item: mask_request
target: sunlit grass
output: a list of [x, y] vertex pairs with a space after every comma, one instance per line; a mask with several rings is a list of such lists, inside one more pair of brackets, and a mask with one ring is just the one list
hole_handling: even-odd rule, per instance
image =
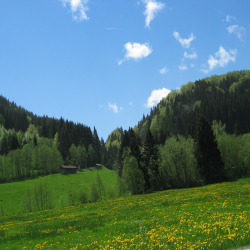
[[78, 192], [83, 189], [87, 193], [89, 193], [91, 186], [92, 182], [96, 180], [97, 173], [99, 174], [106, 188], [115, 187], [116, 179], [116, 172], [103, 167], [101, 171], [95, 168], [88, 169], [84, 169], [83, 172], [79, 172], [76, 174], [70, 174], [66, 175], [58, 174], [49, 175], [33, 179], [29, 179], [24, 181], [16, 181], [16, 182], [0, 184], [0, 206], [3, 205], [4, 214], [10, 215], [17, 214], [22, 212], [22, 202], [28, 187], [31, 191], [35, 185], [42, 182], [46, 182], [48, 186], [52, 193], [53, 201], [53, 205], [56, 207], [67, 206], [69, 205], [68, 196], [68, 191], [71, 190], [74, 192]]
[[0, 243], [1, 249], [160, 249], [236, 249], [242, 246], [250, 245], [250, 178], [237, 181], [212, 185], [196, 188], [164, 191], [146, 195], [133, 196], [72, 207], [60, 208], [17, 216], [0, 217]]

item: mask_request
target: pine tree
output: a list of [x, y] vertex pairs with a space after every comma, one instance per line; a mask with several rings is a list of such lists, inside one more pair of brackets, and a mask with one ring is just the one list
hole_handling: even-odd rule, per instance
[[214, 135], [210, 124], [207, 118], [202, 114], [197, 121], [195, 139], [194, 137], [195, 149], [195, 155], [197, 162], [197, 166], [200, 173], [205, 179], [205, 183], [212, 183], [219, 182], [225, 180], [224, 164], [221, 158], [221, 154], [218, 148], [217, 142]]
[[158, 157], [158, 149], [151, 131], [152, 130], [148, 129], [142, 151], [142, 170], [144, 175], [145, 183], [145, 189], [146, 191], [155, 190], [156, 184], [155, 182], [159, 172]]
[[101, 146], [98, 134], [97, 135], [97, 131], [94, 125], [93, 137], [94, 141], [93, 145], [95, 149], [96, 153], [96, 163], [99, 163], [100, 165], [101, 161]]
[[242, 134], [242, 131], [240, 125], [236, 119], [236, 121], [234, 127], [234, 133], [237, 137], [238, 136]]

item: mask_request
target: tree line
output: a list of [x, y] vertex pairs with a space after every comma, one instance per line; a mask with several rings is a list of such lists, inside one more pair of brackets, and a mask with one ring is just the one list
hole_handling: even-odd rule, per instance
[[[119, 176], [123, 178], [128, 188], [132, 194], [137, 194], [144, 193], [172, 188], [179, 188], [190, 187], [230, 180], [243, 177], [250, 175], [250, 134], [235, 134], [231, 135], [226, 133], [226, 125], [214, 120], [211, 125], [209, 121], [202, 113], [197, 120], [193, 137], [180, 135], [171, 134], [164, 142], [160, 143], [153, 135], [150, 129], [148, 129], [144, 143], [141, 139], [131, 128], [123, 133], [116, 167]], [[238, 131], [236, 126], [234, 131]]]

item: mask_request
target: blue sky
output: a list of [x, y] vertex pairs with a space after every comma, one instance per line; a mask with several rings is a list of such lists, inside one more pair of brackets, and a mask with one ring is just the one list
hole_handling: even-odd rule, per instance
[[249, 41], [250, 19], [249, 13], [250, 7], [250, 0], [215, 0], [206, 1], [192, 0], [168, 1], [138, 0], [46, 0], [40, 1], [28, 0], [22, 1], [0, 1], [0, 94], [37, 115], [66, 119], [92, 127], [96, 126], [99, 137], [105, 140], [114, 129], [121, 126], [125, 129], [135, 126], [142, 117], [150, 112], [150, 108], [157, 104], [161, 98], [182, 85], [215, 74], [219, 75], [236, 70], [246, 70], [250, 68], [250, 45]]

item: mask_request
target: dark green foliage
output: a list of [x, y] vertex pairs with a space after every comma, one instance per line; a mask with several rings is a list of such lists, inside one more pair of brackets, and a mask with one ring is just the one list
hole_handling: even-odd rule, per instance
[[195, 156], [197, 161], [197, 165], [200, 175], [205, 178], [205, 183], [214, 183], [224, 181], [225, 177], [224, 164], [221, 158], [221, 152], [219, 151], [217, 142], [214, 135], [210, 124], [208, 120], [204, 115], [200, 115], [197, 121], [196, 130], [194, 141], [195, 145]]
[[[58, 134], [57, 144], [56, 146], [62, 154], [64, 161], [68, 157], [69, 161], [69, 148], [72, 144], [83, 146], [88, 149], [91, 143], [95, 151], [95, 159], [92, 161], [96, 163], [101, 163], [102, 156], [101, 147], [97, 131], [95, 127], [93, 133], [90, 128], [82, 124], [74, 124], [73, 122], [60, 118], [59, 120], [54, 118], [50, 118], [47, 116], [39, 117], [19, 106], [19, 108], [13, 101], [12, 103], [2, 96], [0, 96], [0, 112], [2, 119], [0, 119], [0, 124], [4, 123], [6, 130], [13, 129], [18, 132], [18, 138], [19, 148], [22, 148], [25, 144], [29, 143], [26, 137], [22, 136], [21, 133], [25, 133], [31, 123], [36, 128], [38, 132], [37, 137], [37, 141], [39, 139], [38, 135], [47, 139], [54, 139], [57, 132]], [[10, 146], [10, 142], [8, 139], [8, 145], [7, 149], [3, 148], [1, 153], [7, 154], [10, 150], [14, 150], [16, 147], [15, 143]], [[33, 140], [34, 147], [37, 143]], [[30, 139], [32, 142], [33, 138], [33, 134]]]
[[3, 115], [1, 113], [0, 115], [0, 124], [3, 125], [4, 125], [5, 121], [5, 119]]
[[184, 85], [181, 88], [179, 92], [174, 90], [156, 106], [153, 108], [148, 116], [143, 115], [143, 117], [136, 127], [137, 132], [144, 142], [147, 130], [150, 127], [152, 133], [161, 138], [160, 133], [167, 130], [172, 134], [180, 134], [187, 137], [190, 135], [192, 138], [197, 118], [202, 113], [207, 117], [210, 122], [214, 120], [220, 121], [224, 124], [226, 124], [226, 132], [232, 134], [234, 133], [234, 126], [236, 119], [241, 128], [241, 134], [250, 132], [250, 94], [250, 84], [249, 71], [236, 71], [220, 76], [215, 76]]
[[234, 127], [234, 133], [237, 137], [238, 136], [242, 134], [242, 131], [240, 125], [236, 119], [236, 121]]
[[158, 149], [153, 136], [150, 130], [150, 128], [147, 132], [144, 144], [143, 143], [142, 154], [142, 170], [144, 175], [145, 183], [145, 190], [149, 191], [150, 190], [156, 190], [156, 179], [158, 175], [159, 171], [158, 158]]

